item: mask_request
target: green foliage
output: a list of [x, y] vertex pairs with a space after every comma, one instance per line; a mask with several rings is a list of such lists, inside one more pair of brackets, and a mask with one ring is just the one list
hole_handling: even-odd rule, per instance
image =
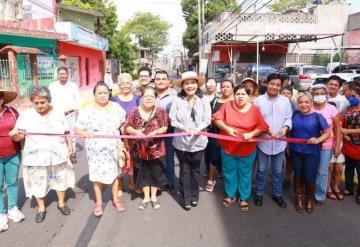
[[[183, 15], [187, 24], [187, 27], [184, 33], [183, 38], [183, 44], [189, 51], [189, 57], [193, 54], [198, 51], [198, 0], [182, 0], [181, 4]], [[218, 15], [223, 12], [228, 11], [232, 11], [236, 9], [238, 5], [236, 0], [208, 0], [205, 6], [205, 24], [211, 21]]]
[[135, 47], [132, 47], [130, 38], [126, 35], [121, 33], [116, 29], [118, 24], [118, 19], [116, 11], [116, 7], [113, 3], [106, 0], [65, 0], [65, 4], [67, 4], [84, 8], [101, 12], [105, 16], [100, 19], [100, 23], [101, 35], [109, 40], [109, 49], [108, 56], [116, 59], [120, 59], [122, 64], [122, 70], [127, 72], [131, 72], [134, 70], [135, 66], [134, 62], [136, 51]]
[[[306, 0], [276, 0], [270, 5], [270, 9], [274, 12], [283, 12], [291, 8], [294, 9], [300, 9], [306, 7], [306, 6], [308, 3], [312, 3], [312, 1]], [[322, 2], [324, 3], [322, 4], [326, 4], [340, 2], [345, 2], [342, 0], [326, 0]]]
[[168, 22], [162, 20], [159, 15], [154, 15], [150, 13], [145, 13], [137, 12], [133, 18], [126, 23], [122, 30], [126, 34], [135, 34], [139, 39], [139, 43], [140, 47], [149, 48], [149, 55], [152, 60], [156, 59], [158, 54], [162, 51], [168, 40], [168, 31], [171, 26]]
[[[326, 53], [328, 54], [317, 53], [312, 59], [312, 64], [316, 65], [327, 66], [327, 64], [331, 62], [331, 54]], [[339, 53], [336, 53], [333, 58], [333, 62], [340, 62], [340, 57]], [[345, 56], [342, 60], [342, 62], [346, 61], [346, 57]]]

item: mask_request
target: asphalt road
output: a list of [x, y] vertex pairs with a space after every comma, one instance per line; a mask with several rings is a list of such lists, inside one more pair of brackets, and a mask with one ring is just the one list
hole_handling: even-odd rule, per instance
[[[94, 197], [91, 185], [88, 179], [88, 169], [84, 150], [78, 153], [79, 162], [75, 167], [76, 177], [76, 187], [67, 193], [68, 204], [72, 210], [71, 216], [63, 216], [56, 208], [55, 193], [51, 192], [47, 198], [47, 217], [43, 223], [39, 224], [34, 222], [35, 210], [35, 202], [25, 198], [21, 177], [20, 207], [27, 217], [25, 221], [18, 223], [9, 222], [9, 230], [0, 234], [0, 246], [57, 246], [61, 247], [74, 246], [118, 246], [127, 247], [136, 246], [158, 247], [169, 246], [173, 247], [188, 246], [285, 246], [360, 246], [360, 207], [354, 203], [353, 198], [347, 198], [343, 201], [326, 201], [325, 205], [316, 208], [313, 214], [299, 214], [295, 211], [293, 202], [295, 194], [291, 191], [287, 191], [284, 196], [289, 208], [281, 209], [272, 202], [270, 194], [271, 184], [267, 182], [267, 194], [264, 198], [264, 206], [259, 208], [250, 201], [250, 210], [246, 213], [241, 213], [238, 206], [234, 204], [231, 208], [223, 208], [221, 204], [223, 197], [223, 180], [219, 180], [214, 192], [210, 193], [201, 190], [199, 206], [186, 213], [178, 203], [178, 194], [173, 197], [164, 192], [159, 198], [162, 207], [156, 211], [149, 207], [144, 211], [136, 210], [141, 199], [130, 200], [130, 195], [126, 193], [122, 198], [127, 208], [125, 212], [119, 214], [109, 202], [109, 189], [104, 190], [106, 203], [104, 215], [100, 218], [93, 216]], [[206, 181], [203, 177], [200, 185], [205, 185]]]

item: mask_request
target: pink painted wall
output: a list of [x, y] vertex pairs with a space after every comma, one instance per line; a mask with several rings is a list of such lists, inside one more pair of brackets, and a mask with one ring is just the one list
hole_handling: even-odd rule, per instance
[[[104, 78], [104, 74], [106, 61], [106, 52], [104, 51], [97, 50], [84, 47], [59, 41], [58, 44], [58, 56], [64, 55], [68, 57], [79, 57], [80, 77], [80, 87], [92, 86]], [[86, 73], [86, 58], [88, 58], [88, 70], [89, 72], [87, 77]], [[86, 80], [88, 76], [88, 81]]]
[[[344, 39], [344, 46], [360, 46], [360, 29], [358, 29], [356, 30], [348, 31], [345, 36]], [[347, 51], [347, 52], [348, 63], [357, 63], [358, 53], [359, 55], [360, 51], [359, 50], [355, 50], [353, 51]]]

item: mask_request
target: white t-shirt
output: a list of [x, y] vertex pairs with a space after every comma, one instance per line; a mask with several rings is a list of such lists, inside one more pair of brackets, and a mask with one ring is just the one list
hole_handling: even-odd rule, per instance
[[328, 102], [332, 102], [336, 104], [336, 106], [337, 110], [341, 113], [345, 112], [345, 111], [349, 105], [349, 103], [347, 99], [346, 100], [345, 96], [341, 95], [338, 94], [337, 96], [332, 98], [330, 97], [329, 96]]
[[80, 108], [81, 102], [80, 94], [79, 89], [76, 83], [69, 81], [63, 85], [58, 81], [57, 81], [50, 84], [49, 87], [52, 99], [51, 102], [54, 108], [60, 111], [65, 112], [74, 109], [76, 110]]

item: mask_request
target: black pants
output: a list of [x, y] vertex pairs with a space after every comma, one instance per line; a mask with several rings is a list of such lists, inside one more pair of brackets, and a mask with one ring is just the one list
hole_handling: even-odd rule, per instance
[[[347, 190], [352, 193], [354, 193], [354, 182], [355, 168], [358, 176], [358, 181], [360, 181], [360, 160], [356, 160], [351, 158], [347, 156], [345, 156], [345, 184], [346, 190]], [[359, 186], [357, 193], [357, 195], [360, 195], [360, 188]]]
[[179, 160], [180, 166], [180, 172], [179, 185], [180, 197], [181, 203], [185, 206], [191, 205], [191, 202], [198, 202], [199, 198], [199, 188], [200, 168], [200, 164], [203, 158], [204, 150], [199, 151], [195, 152], [188, 152], [184, 151], [176, 150], [176, 153]]

